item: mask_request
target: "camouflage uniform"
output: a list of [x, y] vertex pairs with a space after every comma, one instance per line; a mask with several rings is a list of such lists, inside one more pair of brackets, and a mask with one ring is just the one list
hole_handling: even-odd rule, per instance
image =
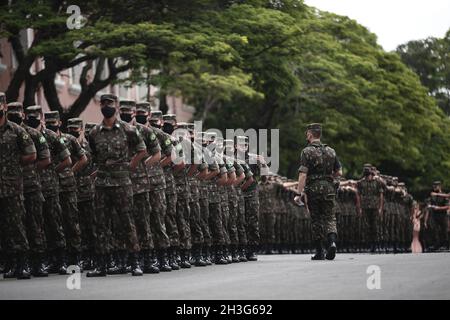
[[335, 193], [335, 187], [332, 174], [340, 169], [341, 167], [334, 150], [326, 145], [322, 144], [316, 140], [309, 144], [301, 153], [300, 166], [299, 171], [307, 174], [305, 189], [309, 211], [311, 215], [312, 231], [314, 241], [322, 241], [327, 235], [332, 233], [337, 234], [336, 222], [336, 218], [333, 212]]
[[[434, 240], [433, 238], [434, 245], [434, 249], [438, 249], [442, 246], [448, 247], [448, 225], [447, 212], [442, 210], [438, 211], [431, 208], [430, 211], [431, 215], [432, 225], [434, 228]], [[430, 205], [435, 206], [448, 206], [448, 199], [443, 198], [438, 196], [430, 196]]]

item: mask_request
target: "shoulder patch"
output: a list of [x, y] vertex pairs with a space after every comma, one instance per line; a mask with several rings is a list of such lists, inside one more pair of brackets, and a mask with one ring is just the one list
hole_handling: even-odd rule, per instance
[[60, 139], [60, 142], [63, 144], [65, 144], [65, 140], [62, 136]]
[[25, 132], [22, 136], [22, 139], [25, 140], [29, 139], [29, 135], [26, 133]]
[[46, 143], [46, 140], [44, 136], [42, 136], [39, 138], [39, 142], [42, 144]]
[[150, 140], [155, 140], [156, 138], [156, 136], [153, 132], [150, 136]]
[[169, 138], [165, 140], [165, 145], [167, 146], [171, 144], [171, 140]]

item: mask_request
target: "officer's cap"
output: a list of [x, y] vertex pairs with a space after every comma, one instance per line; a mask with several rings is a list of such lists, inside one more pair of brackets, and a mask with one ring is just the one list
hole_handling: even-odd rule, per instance
[[49, 111], [51, 112], [46, 112], [44, 115], [46, 123], [48, 121], [58, 121], [60, 120], [60, 116], [58, 111]]
[[322, 129], [322, 128], [321, 124], [317, 123], [314, 123], [307, 125], [307, 130], [321, 131]]
[[22, 103], [18, 102], [12, 102], [7, 105], [7, 106], [8, 113], [19, 113], [23, 112], [23, 107]]
[[83, 126], [83, 120], [80, 118], [70, 118], [72, 119], [68, 119], [68, 123], [67, 128], [80, 128], [80, 130]]
[[108, 100], [111, 101], [115, 102], [118, 101], [118, 97], [116, 95], [112, 94], [103, 94], [102, 96], [101, 94], [100, 100], [101, 102], [104, 101]]

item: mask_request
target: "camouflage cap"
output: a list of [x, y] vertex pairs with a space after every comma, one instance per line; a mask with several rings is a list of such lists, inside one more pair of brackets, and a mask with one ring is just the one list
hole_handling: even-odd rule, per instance
[[7, 109], [8, 113], [19, 113], [23, 112], [23, 104], [19, 102], [12, 102], [7, 104]]
[[236, 144], [248, 144], [248, 140], [249, 140], [247, 136], [236, 136], [235, 139], [236, 140]]
[[150, 120], [157, 120], [162, 119], [162, 112], [158, 110], [154, 110], [156, 111], [151, 111], [150, 118]]
[[85, 132], [88, 133], [98, 124], [89, 122], [85, 124]]
[[39, 105], [32, 105], [34, 106], [30, 106], [26, 108], [25, 109], [25, 114], [41, 114], [42, 112], [42, 107]]
[[163, 120], [166, 121], [176, 121], [176, 115], [174, 114], [164, 114], [162, 117]]
[[206, 132], [206, 136], [208, 141], [214, 141], [216, 139], [217, 135], [217, 133], [215, 132]]
[[405, 183], [404, 182], [400, 182], [399, 181], [398, 186], [403, 187], [405, 186]]
[[188, 123], [184, 122], [179, 122], [181, 123], [177, 123], [177, 128], [180, 129], [184, 129], [188, 130], [189, 128]]
[[48, 121], [58, 121], [60, 120], [60, 116], [58, 111], [49, 111], [51, 112], [46, 112], [44, 115], [46, 123]]
[[67, 128], [80, 128], [80, 130], [83, 126], [83, 120], [80, 118], [70, 118], [72, 119], [68, 119], [68, 123]]
[[368, 168], [372, 169], [373, 167], [371, 164], [367, 163], [363, 165], [364, 168]]
[[307, 126], [306, 130], [312, 130], [321, 131], [322, 129], [322, 125], [318, 123], [312, 123], [308, 125]]
[[141, 101], [137, 103], [136, 104], [136, 111], [147, 112], [151, 113], [151, 107], [150, 102], [146, 101]]
[[107, 100], [114, 101], [114, 102], [118, 101], [118, 97], [116, 95], [112, 94], [102, 94], [100, 98], [100, 100], [101, 102]]
[[234, 141], [230, 139], [225, 139], [223, 142], [226, 147], [234, 147]]
[[2, 104], [6, 103], [6, 97], [5, 93], [1, 92], [0, 93], [0, 104]]
[[119, 102], [120, 108], [120, 110], [125, 110], [132, 111], [135, 107], [136, 109], [136, 102], [132, 100], [122, 100]]
[[436, 185], [441, 185], [441, 181], [433, 181], [433, 183], [431, 184]]

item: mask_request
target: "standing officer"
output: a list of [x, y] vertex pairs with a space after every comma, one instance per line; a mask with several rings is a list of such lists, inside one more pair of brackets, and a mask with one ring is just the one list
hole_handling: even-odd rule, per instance
[[430, 202], [429, 209], [431, 213], [431, 217], [433, 220], [435, 228], [436, 228], [434, 236], [434, 244], [433, 249], [438, 250], [442, 247], [448, 247], [448, 226], [447, 211], [449, 207], [448, 196], [442, 194], [442, 187], [440, 181], [433, 181], [433, 190], [430, 196]]
[[60, 130], [61, 121], [60, 116], [58, 111], [52, 111], [45, 114], [45, 118], [46, 128], [56, 133], [61, 142], [65, 144], [71, 155], [72, 167], [66, 167], [63, 171], [59, 173], [60, 190], [59, 191], [61, 208], [62, 208], [63, 225], [66, 238], [67, 248], [69, 255], [69, 263], [72, 265], [78, 265], [81, 253], [81, 233], [79, 223], [79, 215], [77, 203], [77, 185], [75, 177], [75, 173], [81, 170], [87, 163], [85, 152], [75, 137], [69, 134], [63, 133]]
[[379, 180], [374, 178], [374, 174], [372, 170], [372, 165], [368, 164], [365, 164], [363, 170], [364, 177], [357, 183], [356, 205], [359, 213], [367, 221], [368, 231], [368, 236], [370, 244], [370, 250], [373, 254], [379, 245], [380, 237], [380, 228], [379, 223], [383, 214], [384, 196], [384, 190], [383, 186]]
[[23, 219], [25, 215], [25, 210], [23, 200], [23, 181], [22, 177], [23, 171], [22, 167], [26, 165], [34, 163], [36, 159], [36, 149], [32, 139], [25, 129], [14, 123], [8, 120], [6, 115], [7, 107], [5, 94], [0, 92], [0, 206], [1, 210], [0, 219], [0, 240], [5, 251], [7, 266], [4, 276], [8, 278], [8, 273], [12, 273], [19, 279], [26, 279], [30, 278], [30, 274], [25, 270], [26, 266], [26, 254], [29, 249], [29, 245], [26, 236], [25, 228], [23, 224]]
[[[336, 190], [335, 191], [334, 179], [342, 175], [341, 165], [337, 157], [335, 150], [328, 146], [321, 143], [322, 128], [320, 124], [315, 123], [307, 126], [306, 137], [308, 143], [307, 147], [303, 149], [301, 153], [298, 183], [298, 191], [301, 197], [305, 191], [307, 199], [307, 204], [311, 217], [313, 237], [315, 242], [316, 252], [311, 260], [324, 260], [324, 258], [331, 260], [335, 259], [337, 233], [336, 222], [336, 218], [333, 214], [333, 209]], [[326, 255], [324, 257], [322, 243], [326, 236], [328, 243]], [[296, 200], [300, 198], [297, 195]]]
[[96, 269], [87, 273], [88, 277], [106, 276], [106, 268], [105, 257], [108, 253], [105, 239], [107, 231], [106, 226], [107, 220], [111, 219], [112, 211], [116, 211], [122, 230], [121, 234], [128, 250], [133, 276], [141, 276], [143, 273], [139, 266], [138, 256], [140, 249], [133, 217], [133, 190], [130, 175], [130, 171], [135, 171], [140, 162], [147, 155], [145, 143], [136, 128], [116, 118], [118, 106], [117, 96], [110, 94], [103, 94], [100, 100], [102, 113], [104, 117], [102, 123], [91, 130], [89, 141], [94, 161], [98, 168], [96, 180], [96, 216], [97, 220]]
[[14, 122], [26, 130], [29, 135], [32, 139], [36, 148], [37, 154], [37, 162], [24, 166], [23, 171], [24, 197], [24, 202], [26, 214], [25, 219], [25, 226], [32, 256], [32, 275], [36, 277], [44, 277], [48, 276], [43, 264], [44, 260], [44, 254], [46, 249], [45, 240], [43, 214], [42, 209], [44, 198], [42, 192], [42, 188], [39, 179], [39, 172], [51, 164], [49, 147], [47, 141], [39, 131], [28, 126], [23, 123], [24, 116], [23, 105], [19, 102], [8, 103], [8, 120]]

